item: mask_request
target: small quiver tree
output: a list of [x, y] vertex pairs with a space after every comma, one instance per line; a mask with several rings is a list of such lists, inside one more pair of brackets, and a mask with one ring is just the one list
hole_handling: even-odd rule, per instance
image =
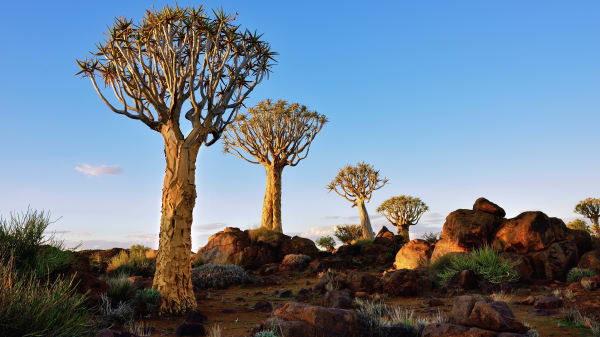
[[363, 234], [363, 238], [373, 239], [374, 235], [368, 214], [364, 203], [370, 201], [373, 191], [380, 189], [388, 182], [388, 178], [380, 178], [379, 171], [375, 170], [371, 165], [362, 162], [354, 166], [349, 165], [341, 169], [333, 180], [327, 185], [328, 191], [335, 191], [336, 193], [352, 203], [352, 207], [358, 206]]
[[594, 236], [600, 236], [600, 226], [599, 222], [600, 212], [600, 198], [588, 198], [581, 201], [575, 206], [574, 212], [580, 214], [587, 218], [592, 222], [591, 231]]
[[248, 113], [238, 115], [234, 122], [227, 127], [223, 139], [225, 152], [254, 164], [261, 164], [265, 167], [267, 178], [265, 195], [263, 204], [261, 226], [267, 229], [282, 232], [281, 207], [281, 188], [282, 172], [285, 166], [295, 166], [308, 155], [311, 143], [327, 121], [326, 117], [314, 111], [309, 111], [306, 106], [295, 103], [289, 104], [282, 99], [275, 102], [266, 99], [253, 108], [248, 109]]
[[579, 230], [584, 231], [588, 233], [592, 233], [588, 225], [584, 220], [580, 219], [574, 219], [566, 224], [567, 228], [574, 230]]
[[428, 211], [428, 206], [419, 198], [409, 196], [401, 195], [386, 200], [377, 208], [377, 212], [384, 216], [390, 223], [397, 227], [399, 235], [403, 237], [403, 241], [406, 242], [410, 241], [409, 234], [409, 227], [413, 225], [417, 224], [424, 212]]
[[[92, 58], [76, 61], [81, 70], [78, 74], [89, 78], [100, 99], [115, 113], [140, 121], [163, 136], [166, 167], [163, 190], [159, 248], [153, 286], [160, 291], [162, 300], [160, 312], [164, 314], [180, 314], [196, 307], [196, 302], [192, 288], [190, 263], [192, 212], [196, 201], [195, 164], [200, 147], [212, 145], [219, 139], [225, 128], [236, 116], [245, 99], [271, 70], [274, 54], [258, 34], [245, 30], [234, 24], [235, 17], [215, 10], [212, 18], [201, 8], [168, 7], [149, 10], [137, 26], [131, 20], [118, 17], [109, 29], [104, 42], [98, 44]], [[179, 125], [186, 120], [190, 122], [189, 128]], [[114, 100], [107, 96], [105, 90], [113, 93]]]

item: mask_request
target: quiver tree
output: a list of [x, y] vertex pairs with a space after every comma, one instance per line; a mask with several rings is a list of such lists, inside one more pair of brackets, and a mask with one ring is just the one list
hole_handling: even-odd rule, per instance
[[295, 103], [289, 104], [283, 100], [274, 101], [266, 100], [258, 103], [255, 107], [248, 109], [248, 113], [238, 115], [233, 123], [227, 127], [223, 138], [225, 152], [254, 164], [261, 164], [265, 167], [267, 178], [266, 188], [262, 212], [262, 227], [271, 230], [282, 232], [281, 207], [281, 180], [284, 167], [289, 166], [295, 166], [308, 155], [311, 143], [327, 121], [325, 116], [313, 111], [309, 111], [306, 106]]
[[380, 178], [379, 171], [375, 170], [371, 165], [362, 162], [354, 166], [349, 165], [341, 169], [333, 180], [327, 185], [328, 191], [335, 191], [336, 193], [352, 203], [352, 207], [358, 206], [363, 235], [363, 238], [372, 239], [374, 235], [368, 214], [364, 203], [370, 201], [373, 191], [380, 189], [388, 182], [388, 178]]
[[600, 226], [599, 222], [600, 212], [600, 199], [596, 198], [588, 198], [581, 201], [575, 206], [574, 212], [580, 214], [585, 217], [589, 219], [592, 223], [591, 229], [592, 233], [596, 236], [600, 236]]
[[566, 227], [573, 230], [577, 230], [584, 231], [590, 233], [591, 233], [591, 231], [588, 225], [584, 220], [580, 219], [574, 219], [566, 224]]
[[[162, 300], [160, 311], [164, 314], [179, 314], [196, 307], [190, 275], [192, 211], [196, 200], [195, 172], [197, 155], [201, 145], [210, 146], [218, 140], [226, 127], [233, 119], [249, 94], [268, 74], [274, 62], [270, 46], [257, 35], [234, 24], [235, 17], [214, 10], [212, 18], [202, 9], [176, 7], [149, 10], [138, 25], [120, 16], [108, 30], [105, 41], [97, 45], [92, 58], [76, 61], [81, 70], [78, 74], [89, 78], [100, 99], [115, 113], [140, 121], [163, 136], [166, 165], [162, 201], [159, 249], [153, 286], [160, 291]], [[187, 120], [190, 127], [180, 125]], [[112, 100], [105, 92], [112, 92]]]
[[403, 237], [404, 242], [410, 241], [409, 234], [409, 227], [413, 225], [417, 224], [424, 212], [428, 211], [428, 206], [419, 198], [402, 195], [387, 199], [377, 208], [377, 212], [384, 216], [390, 223], [397, 227], [399, 235]]

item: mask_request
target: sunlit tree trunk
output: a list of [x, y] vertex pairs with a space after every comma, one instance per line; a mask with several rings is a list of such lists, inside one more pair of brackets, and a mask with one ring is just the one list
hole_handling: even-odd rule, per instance
[[271, 230], [282, 232], [281, 207], [281, 179], [283, 167], [265, 165], [267, 178], [264, 202], [263, 201], [262, 222], [262, 227]]
[[357, 201], [360, 217], [361, 224], [363, 233], [363, 238], [369, 239], [373, 239], [374, 236], [370, 221], [367, 210], [366, 209], [364, 200], [359, 199]]
[[153, 284], [154, 288], [159, 290], [162, 300], [160, 310], [161, 314], [180, 314], [196, 308], [196, 303], [191, 280], [191, 237], [192, 213], [196, 198], [195, 173], [195, 163], [199, 148], [199, 144], [188, 146], [184, 145], [183, 140], [178, 137], [176, 132], [171, 129], [166, 128], [162, 131], [165, 141], [165, 147], [166, 167], [162, 200], [162, 212], [160, 230], [159, 252], [156, 261], [156, 270]]
[[591, 229], [594, 236], [600, 237], [600, 229], [599, 218], [597, 217], [592, 219], [592, 227]]
[[405, 242], [405, 243], [410, 241], [409, 232], [409, 230], [410, 224], [398, 224], [397, 227], [398, 231], [398, 235], [402, 237], [402, 241]]

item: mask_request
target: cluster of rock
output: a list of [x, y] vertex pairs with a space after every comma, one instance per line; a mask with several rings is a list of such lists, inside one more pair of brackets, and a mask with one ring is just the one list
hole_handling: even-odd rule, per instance
[[568, 271], [579, 262], [583, 265], [591, 265], [598, 262], [600, 256], [596, 251], [589, 252], [592, 248], [592, 240], [587, 232], [568, 229], [562, 220], [548, 216], [542, 212], [537, 211], [520, 213], [516, 218], [506, 219], [504, 210], [499, 206], [483, 198], [479, 198], [471, 210], [463, 209], [456, 210], [448, 215], [444, 224], [441, 239], [434, 244], [421, 240], [414, 240], [405, 245], [397, 254], [394, 264], [395, 269], [415, 269], [437, 260], [446, 254], [467, 252], [488, 245], [501, 252], [502, 256], [512, 262], [523, 280], [531, 279], [564, 280]]

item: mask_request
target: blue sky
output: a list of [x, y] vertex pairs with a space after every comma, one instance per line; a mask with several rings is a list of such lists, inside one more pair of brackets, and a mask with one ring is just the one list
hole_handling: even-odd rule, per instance
[[[375, 193], [367, 207], [377, 228], [386, 222], [375, 214], [376, 206], [391, 195], [407, 194], [421, 197], [431, 208], [412, 232], [439, 231], [446, 215], [456, 208], [469, 208], [477, 197], [484, 196], [502, 205], [511, 217], [525, 210], [538, 210], [568, 220], [576, 216], [571, 210], [580, 199], [600, 195], [598, 142], [600, 119], [600, 3], [592, 1], [567, 2], [561, 1], [431, 1], [411, 2], [387, 1], [376, 4], [348, 1], [207, 1], [207, 8], [223, 7], [228, 12], [237, 12], [240, 25], [261, 32], [280, 55], [272, 76], [255, 90], [248, 102], [250, 106], [265, 98], [295, 100], [328, 116], [329, 122], [317, 137], [308, 158], [295, 167], [285, 169], [283, 177], [283, 228], [286, 233], [302, 233], [311, 237], [330, 231], [333, 224], [357, 223], [357, 209], [324, 188], [340, 167], [363, 160], [374, 165], [391, 183]], [[164, 163], [161, 137], [141, 123], [111, 113], [98, 98], [88, 81], [72, 75], [78, 70], [73, 60], [87, 55], [116, 15], [139, 19], [147, 7], [163, 5], [162, 1], [44, 2], [7, 2], [0, 13], [0, 57], [1, 63], [0, 90], [0, 215], [30, 207], [49, 210], [58, 221], [50, 228], [62, 233], [68, 242], [84, 241], [83, 247], [127, 246], [133, 242], [153, 244], [157, 237]], [[209, 235], [226, 225], [247, 228], [259, 225], [265, 180], [263, 168], [222, 153], [222, 143], [201, 150], [197, 165], [198, 200], [194, 214], [193, 247], [202, 246]], [[88, 175], [74, 168], [101, 167], [115, 174]]]

